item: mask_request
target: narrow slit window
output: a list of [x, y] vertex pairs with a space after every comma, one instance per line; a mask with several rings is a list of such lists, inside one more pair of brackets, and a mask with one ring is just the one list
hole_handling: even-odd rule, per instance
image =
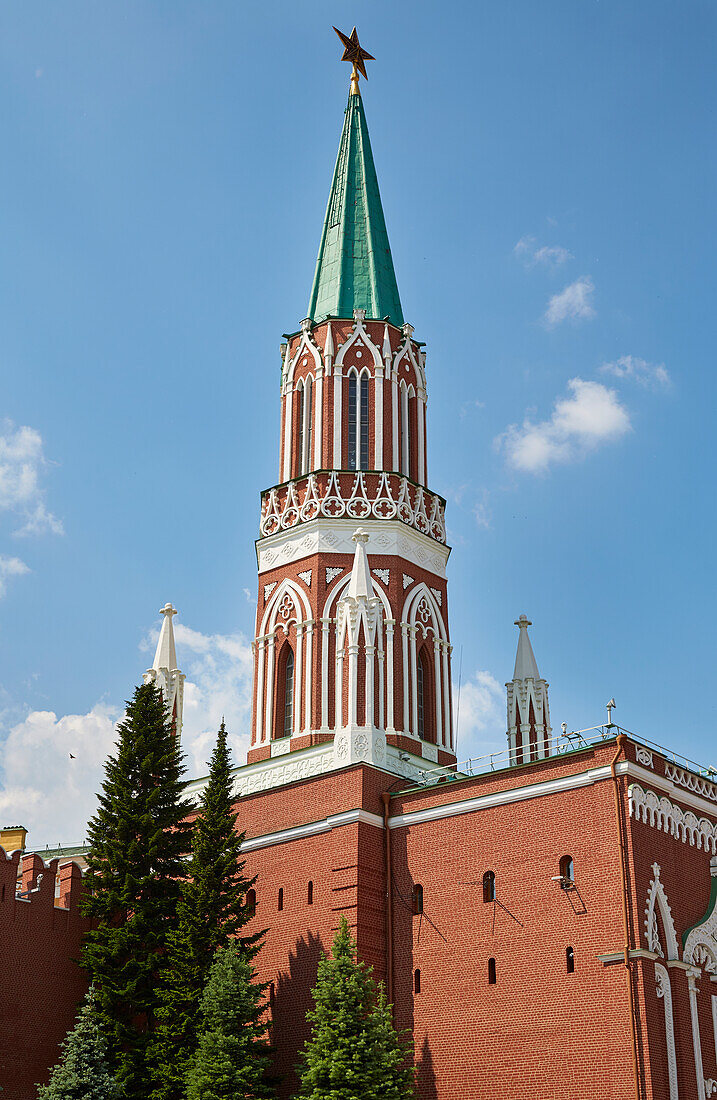
[[574, 950], [572, 946], [568, 946], [566, 949], [566, 970], [568, 974], [574, 973], [575, 969], [575, 965]]
[[422, 653], [419, 653], [416, 667], [417, 675], [417, 701], [418, 723], [418, 734], [419, 738], [424, 739], [425, 733], [425, 671]]
[[313, 881], [309, 881], [308, 885], [307, 896], [307, 904], [312, 906], [313, 902], [313, 894], [314, 890]]
[[496, 984], [496, 962], [495, 958], [489, 958], [488, 963], [488, 984]]
[[283, 736], [288, 736], [292, 735], [293, 719], [294, 677], [294, 656], [293, 651], [289, 648], [286, 659], [284, 682], [284, 704], [283, 727]]
[[349, 374], [348, 389], [348, 445], [347, 466], [349, 470], [356, 470], [357, 466], [357, 381], [355, 373]]
[[415, 969], [414, 974], [414, 994], [420, 994], [421, 990], [421, 973], [420, 969]]
[[419, 915], [423, 913], [423, 906], [424, 902], [423, 895], [423, 887], [419, 884], [415, 884], [413, 888], [413, 915]]
[[482, 882], [483, 896], [483, 903], [495, 902], [496, 898], [496, 888], [495, 873], [492, 871], [486, 871], [483, 876]]
[[306, 380], [305, 388], [304, 405], [305, 427], [304, 431], [305, 443], [305, 452], [303, 453], [302, 470], [303, 475], [313, 468], [312, 452], [313, 444], [313, 414], [312, 403], [313, 389], [311, 375]]
[[297, 411], [298, 429], [297, 435], [296, 458], [297, 467], [295, 471], [295, 476], [299, 476], [303, 471], [304, 435], [305, 395], [303, 383], [299, 383], [297, 391], [298, 407]]
[[361, 378], [360, 385], [360, 463], [359, 468], [362, 470], [369, 470], [369, 381], [368, 376], [364, 374]]
[[282, 911], [284, 907], [284, 889], [279, 887], [278, 898], [278, 911]]
[[256, 912], [256, 891], [252, 888], [248, 890], [246, 897], [246, 904], [247, 910], [250, 916], [254, 916]]

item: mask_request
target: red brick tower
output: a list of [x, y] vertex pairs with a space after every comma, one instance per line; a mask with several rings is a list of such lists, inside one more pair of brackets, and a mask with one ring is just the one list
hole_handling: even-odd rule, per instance
[[249, 789], [260, 789], [362, 760], [406, 776], [454, 761], [446, 574], [445, 501], [428, 488], [425, 353], [402, 313], [357, 75], [353, 76], [329, 199], [307, 317], [282, 346], [279, 484], [263, 493], [257, 551], [259, 576], [252, 739], [248, 763], [276, 760]]

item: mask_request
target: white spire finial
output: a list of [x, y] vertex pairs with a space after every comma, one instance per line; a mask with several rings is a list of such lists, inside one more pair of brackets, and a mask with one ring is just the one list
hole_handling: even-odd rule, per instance
[[152, 668], [156, 669], [165, 668], [171, 672], [177, 669], [177, 660], [172, 617], [178, 613], [169, 601], [159, 612], [164, 617]]
[[366, 544], [369, 538], [368, 533], [360, 526], [353, 534], [352, 539], [356, 545], [354, 561], [347, 595], [355, 599], [362, 597], [370, 598], [373, 594], [373, 590], [366, 548]]
[[533, 623], [522, 613], [513, 625], [518, 625], [520, 629], [513, 680], [524, 680], [530, 678], [536, 680], [540, 679], [539, 672], [527, 629]]

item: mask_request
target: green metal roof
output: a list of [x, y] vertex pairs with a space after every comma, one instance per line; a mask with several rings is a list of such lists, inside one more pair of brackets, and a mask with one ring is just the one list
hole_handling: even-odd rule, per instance
[[323, 229], [307, 317], [316, 323], [328, 316], [351, 318], [355, 309], [365, 309], [367, 318], [380, 319], [387, 317], [397, 327], [403, 324], [403, 317], [361, 95], [350, 94]]

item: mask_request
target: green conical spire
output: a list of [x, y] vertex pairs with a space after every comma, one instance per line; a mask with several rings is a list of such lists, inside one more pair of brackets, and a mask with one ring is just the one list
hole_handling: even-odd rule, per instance
[[381, 202], [366, 120], [360, 94], [352, 93], [349, 97], [341, 140], [326, 213], [307, 317], [316, 323], [328, 316], [351, 318], [355, 309], [364, 309], [368, 319], [387, 318], [397, 327], [403, 325], [403, 316]]

